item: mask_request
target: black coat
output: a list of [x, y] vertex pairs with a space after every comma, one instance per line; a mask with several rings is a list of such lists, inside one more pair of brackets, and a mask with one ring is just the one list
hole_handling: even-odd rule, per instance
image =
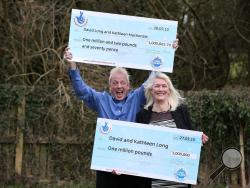
[[[182, 105], [180, 107], [179, 105], [175, 111], [171, 111], [171, 114], [176, 124], [177, 128], [182, 129], [186, 129], [191, 130], [192, 128], [190, 117], [186, 106]], [[152, 107], [149, 107], [148, 110], [144, 109], [143, 109], [137, 114], [136, 118], [136, 122], [139, 123], [149, 124], [152, 114]]]

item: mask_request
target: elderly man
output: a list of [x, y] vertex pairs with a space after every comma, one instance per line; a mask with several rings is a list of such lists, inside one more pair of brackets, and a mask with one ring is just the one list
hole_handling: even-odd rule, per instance
[[[69, 74], [75, 93], [80, 99], [84, 101], [87, 106], [98, 113], [98, 117], [117, 120], [128, 121], [134, 122], [137, 114], [144, 105], [146, 101], [144, 94], [144, 86], [142, 85], [138, 88], [134, 90], [130, 91], [129, 76], [126, 69], [118, 67], [113, 68], [110, 72], [109, 83], [109, 87], [110, 93], [105, 91], [99, 92], [92, 88], [83, 81], [77, 68], [76, 63], [71, 61], [72, 55], [69, 49], [67, 48], [64, 55], [64, 59], [68, 60], [69, 68]], [[126, 175], [117, 175], [113, 173], [97, 171], [96, 182], [96, 188], [103, 188], [132, 187], [142, 188], [151, 187], [151, 182], [146, 178], [139, 177]]]

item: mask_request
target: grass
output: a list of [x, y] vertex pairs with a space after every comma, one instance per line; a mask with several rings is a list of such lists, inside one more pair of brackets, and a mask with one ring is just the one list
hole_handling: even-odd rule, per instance
[[62, 186], [54, 185], [1, 185], [0, 183], [0, 188], [95, 188], [95, 184], [93, 183], [89, 183], [85, 184], [81, 183], [82, 184], [71, 185], [73, 184], [69, 185], [60, 185]]

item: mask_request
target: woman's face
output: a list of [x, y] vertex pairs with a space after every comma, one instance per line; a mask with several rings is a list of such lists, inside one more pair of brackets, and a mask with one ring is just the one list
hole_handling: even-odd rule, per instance
[[165, 101], [168, 97], [170, 93], [170, 91], [169, 87], [167, 83], [164, 79], [158, 78], [157, 77], [154, 81], [154, 83], [151, 91], [153, 98], [155, 102], [161, 102]]

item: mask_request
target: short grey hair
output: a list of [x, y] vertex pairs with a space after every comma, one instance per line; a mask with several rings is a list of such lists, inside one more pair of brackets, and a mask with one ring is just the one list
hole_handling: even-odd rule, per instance
[[109, 85], [114, 74], [119, 73], [123, 73], [121, 74], [125, 75], [126, 79], [129, 85], [130, 81], [129, 80], [129, 75], [126, 69], [121, 67], [116, 67], [112, 69], [111, 68], [109, 79]]
[[161, 72], [154, 72], [153, 74], [152, 72], [148, 79], [144, 87], [145, 87], [145, 92], [146, 100], [147, 100], [145, 105], [144, 108], [147, 109], [148, 109], [148, 107], [152, 106], [154, 102], [153, 99], [153, 97], [151, 91], [152, 90], [155, 79], [157, 78], [165, 80], [169, 88], [170, 92], [170, 94], [168, 98], [168, 101], [171, 107], [170, 111], [171, 110], [172, 111], [176, 110], [176, 109], [184, 100], [184, 99], [180, 94], [174, 87], [169, 77], [165, 74]]

